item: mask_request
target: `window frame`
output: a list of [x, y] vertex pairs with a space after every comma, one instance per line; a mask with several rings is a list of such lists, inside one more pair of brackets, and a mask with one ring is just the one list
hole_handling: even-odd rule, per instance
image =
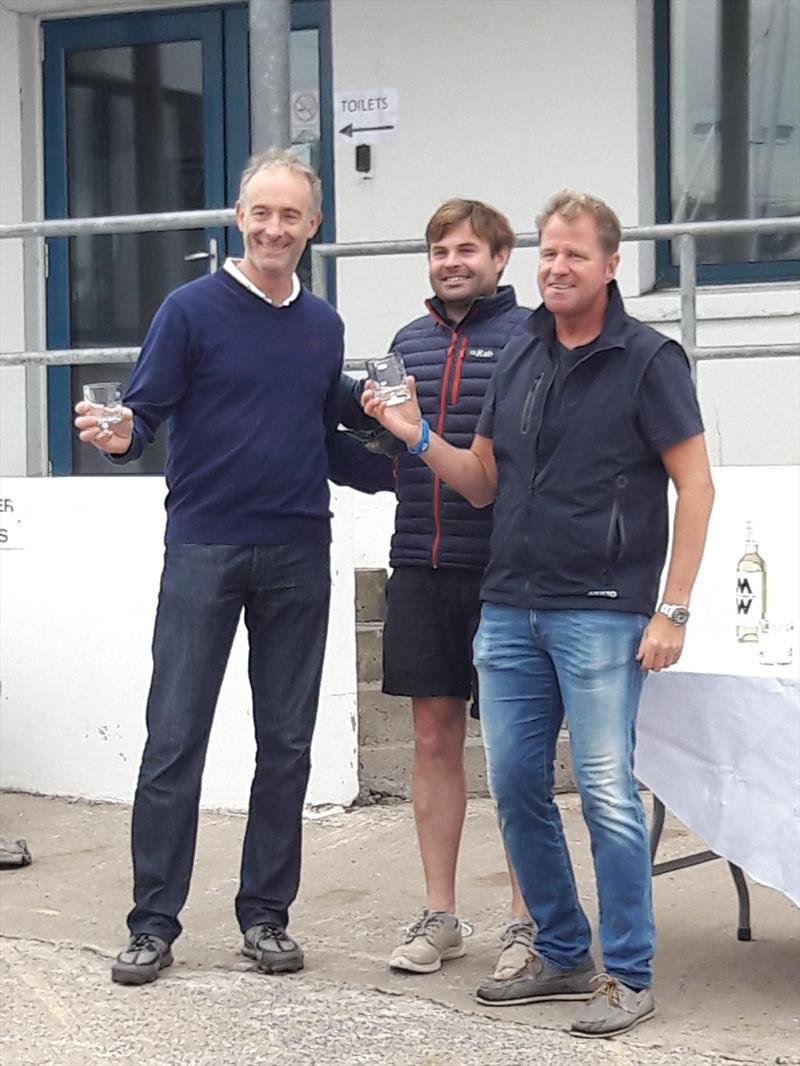
[[[654, 0], [653, 30], [654, 74], [654, 134], [656, 223], [671, 223], [672, 200], [671, 193], [671, 89], [670, 64], [671, 0]], [[697, 285], [717, 285], [777, 281], [800, 278], [800, 259], [755, 263], [697, 264]], [[656, 288], [675, 287], [679, 284], [679, 267], [671, 263], [671, 241], [657, 241], [656, 246]]]

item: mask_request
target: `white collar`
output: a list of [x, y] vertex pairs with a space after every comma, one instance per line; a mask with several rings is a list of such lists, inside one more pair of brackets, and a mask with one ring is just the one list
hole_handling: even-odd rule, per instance
[[238, 264], [242, 261], [228, 257], [224, 262], [223, 269], [238, 282], [254, 294], [272, 306], [287, 307], [297, 299], [301, 291], [300, 280], [295, 272], [292, 276], [292, 288], [288, 297], [281, 303], [277, 305], [264, 293], [254, 285], [240, 269]]

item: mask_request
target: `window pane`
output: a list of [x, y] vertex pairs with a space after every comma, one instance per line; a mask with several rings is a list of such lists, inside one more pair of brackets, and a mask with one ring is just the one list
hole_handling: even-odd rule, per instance
[[[800, 213], [800, 64], [800, 0], [670, 0], [671, 205], [673, 221], [796, 216]], [[699, 263], [760, 262], [800, 258], [800, 240], [795, 236], [778, 234], [697, 240]]]
[[[202, 49], [199, 40], [69, 52], [66, 59], [69, 216], [73, 217], [106, 216], [203, 208], [205, 200], [203, 160]], [[152, 314], [169, 291], [207, 270], [207, 262], [185, 263], [184, 256], [205, 249], [205, 233], [200, 230], [133, 234], [87, 235], [70, 239], [70, 342], [73, 347], [132, 347], [141, 343]], [[110, 467], [95, 450], [74, 442], [73, 467], [76, 473], [159, 472], [163, 465], [163, 433], [141, 460], [124, 468]], [[73, 402], [80, 398], [84, 381], [128, 379], [129, 366], [75, 366], [72, 373]]]
[[[319, 31], [314, 29], [292, 31], [290, 42], [290, 134], [294, 153], [319, 174], [321, 163], [320, 122], [319, 51]], [[304, 286], [311, 286], [310, 248], [306, 248], [298, 267], [298, 275]], [[322, 240], [319, 232], [313, 240]]]

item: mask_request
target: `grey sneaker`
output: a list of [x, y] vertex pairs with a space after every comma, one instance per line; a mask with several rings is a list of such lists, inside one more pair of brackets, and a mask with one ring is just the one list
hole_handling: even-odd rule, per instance
[[429, 973], [440, 969], [442, 961], [462, 957], [466, 950], [463, 942], [464, 928], [459, 918], [447, 912], [424, 910], [420, 918], [407, 929], [404, 942], [395, 949], [390, 956], [389, 965], [392, 969], [421, 973]]
[[270, 974], [294, 972], [304, 969], [304, 952], [288, 933], [278, 923], [261, 923], [247, 929], [244, 935], [242, 954], [256, 960], [257, 969]]
[[571, 1026], [571, 1035], [587, 1038], [607, 1038], [626, 1032], [638, 1024], [651, 1018], [655, 1012], [655, 1003], [652, 988], [646, 988], [637, 992], [605, 973], [597, 977], [597, 988], [587, 1005]]
[[530, 960], [533, 953], [533, 940], [535, 928], [533, 921], [529, 919], [515, 919], [508, 923], [500, 938], [501, 950], [491, 977], [495, 980], [509, 980], [520, 975]]
[[477, 1002], [492, 1006], [517, 1005], [536, 1002], [582, 1000], [590, 999], [596, 988], [596, 968], [590, 955], [581, 966], [565, 971], [554, 968], [534, 953], [520, 973], [511, 979], [500, 980], [490, 977], [481, 984], [476, 993]]
[[123, 984], [139, 985], [155, 981], [162, 969], [172, 964], [173, 958], [169, 944], [157, 936], [145, 933], [132, 935], [127, 945], [118, 955], [112, 966], [111, 973], [112, 981]]

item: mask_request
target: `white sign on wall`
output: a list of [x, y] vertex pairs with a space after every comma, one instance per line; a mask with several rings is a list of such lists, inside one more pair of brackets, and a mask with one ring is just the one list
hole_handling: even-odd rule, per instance
[[372, 143], [390, 138], [396, 130], [398, 121], [398, 93], [396, 89], [372, 89], [370, 90], [338, 92], [336, 96], [334, 119], [337, 133], [341, 138], [357, 143]]
[[23, 540], [23, 525], [20, 512], [13, 496], [3, 492], [0, 485], [0, 549], [12, 550], [24, 547]]
[[291, 93], [290, 120], [292, 142], [315, 140], [320, 140], [320, 115], [319, 94], [316, 89], [303, 89]]

